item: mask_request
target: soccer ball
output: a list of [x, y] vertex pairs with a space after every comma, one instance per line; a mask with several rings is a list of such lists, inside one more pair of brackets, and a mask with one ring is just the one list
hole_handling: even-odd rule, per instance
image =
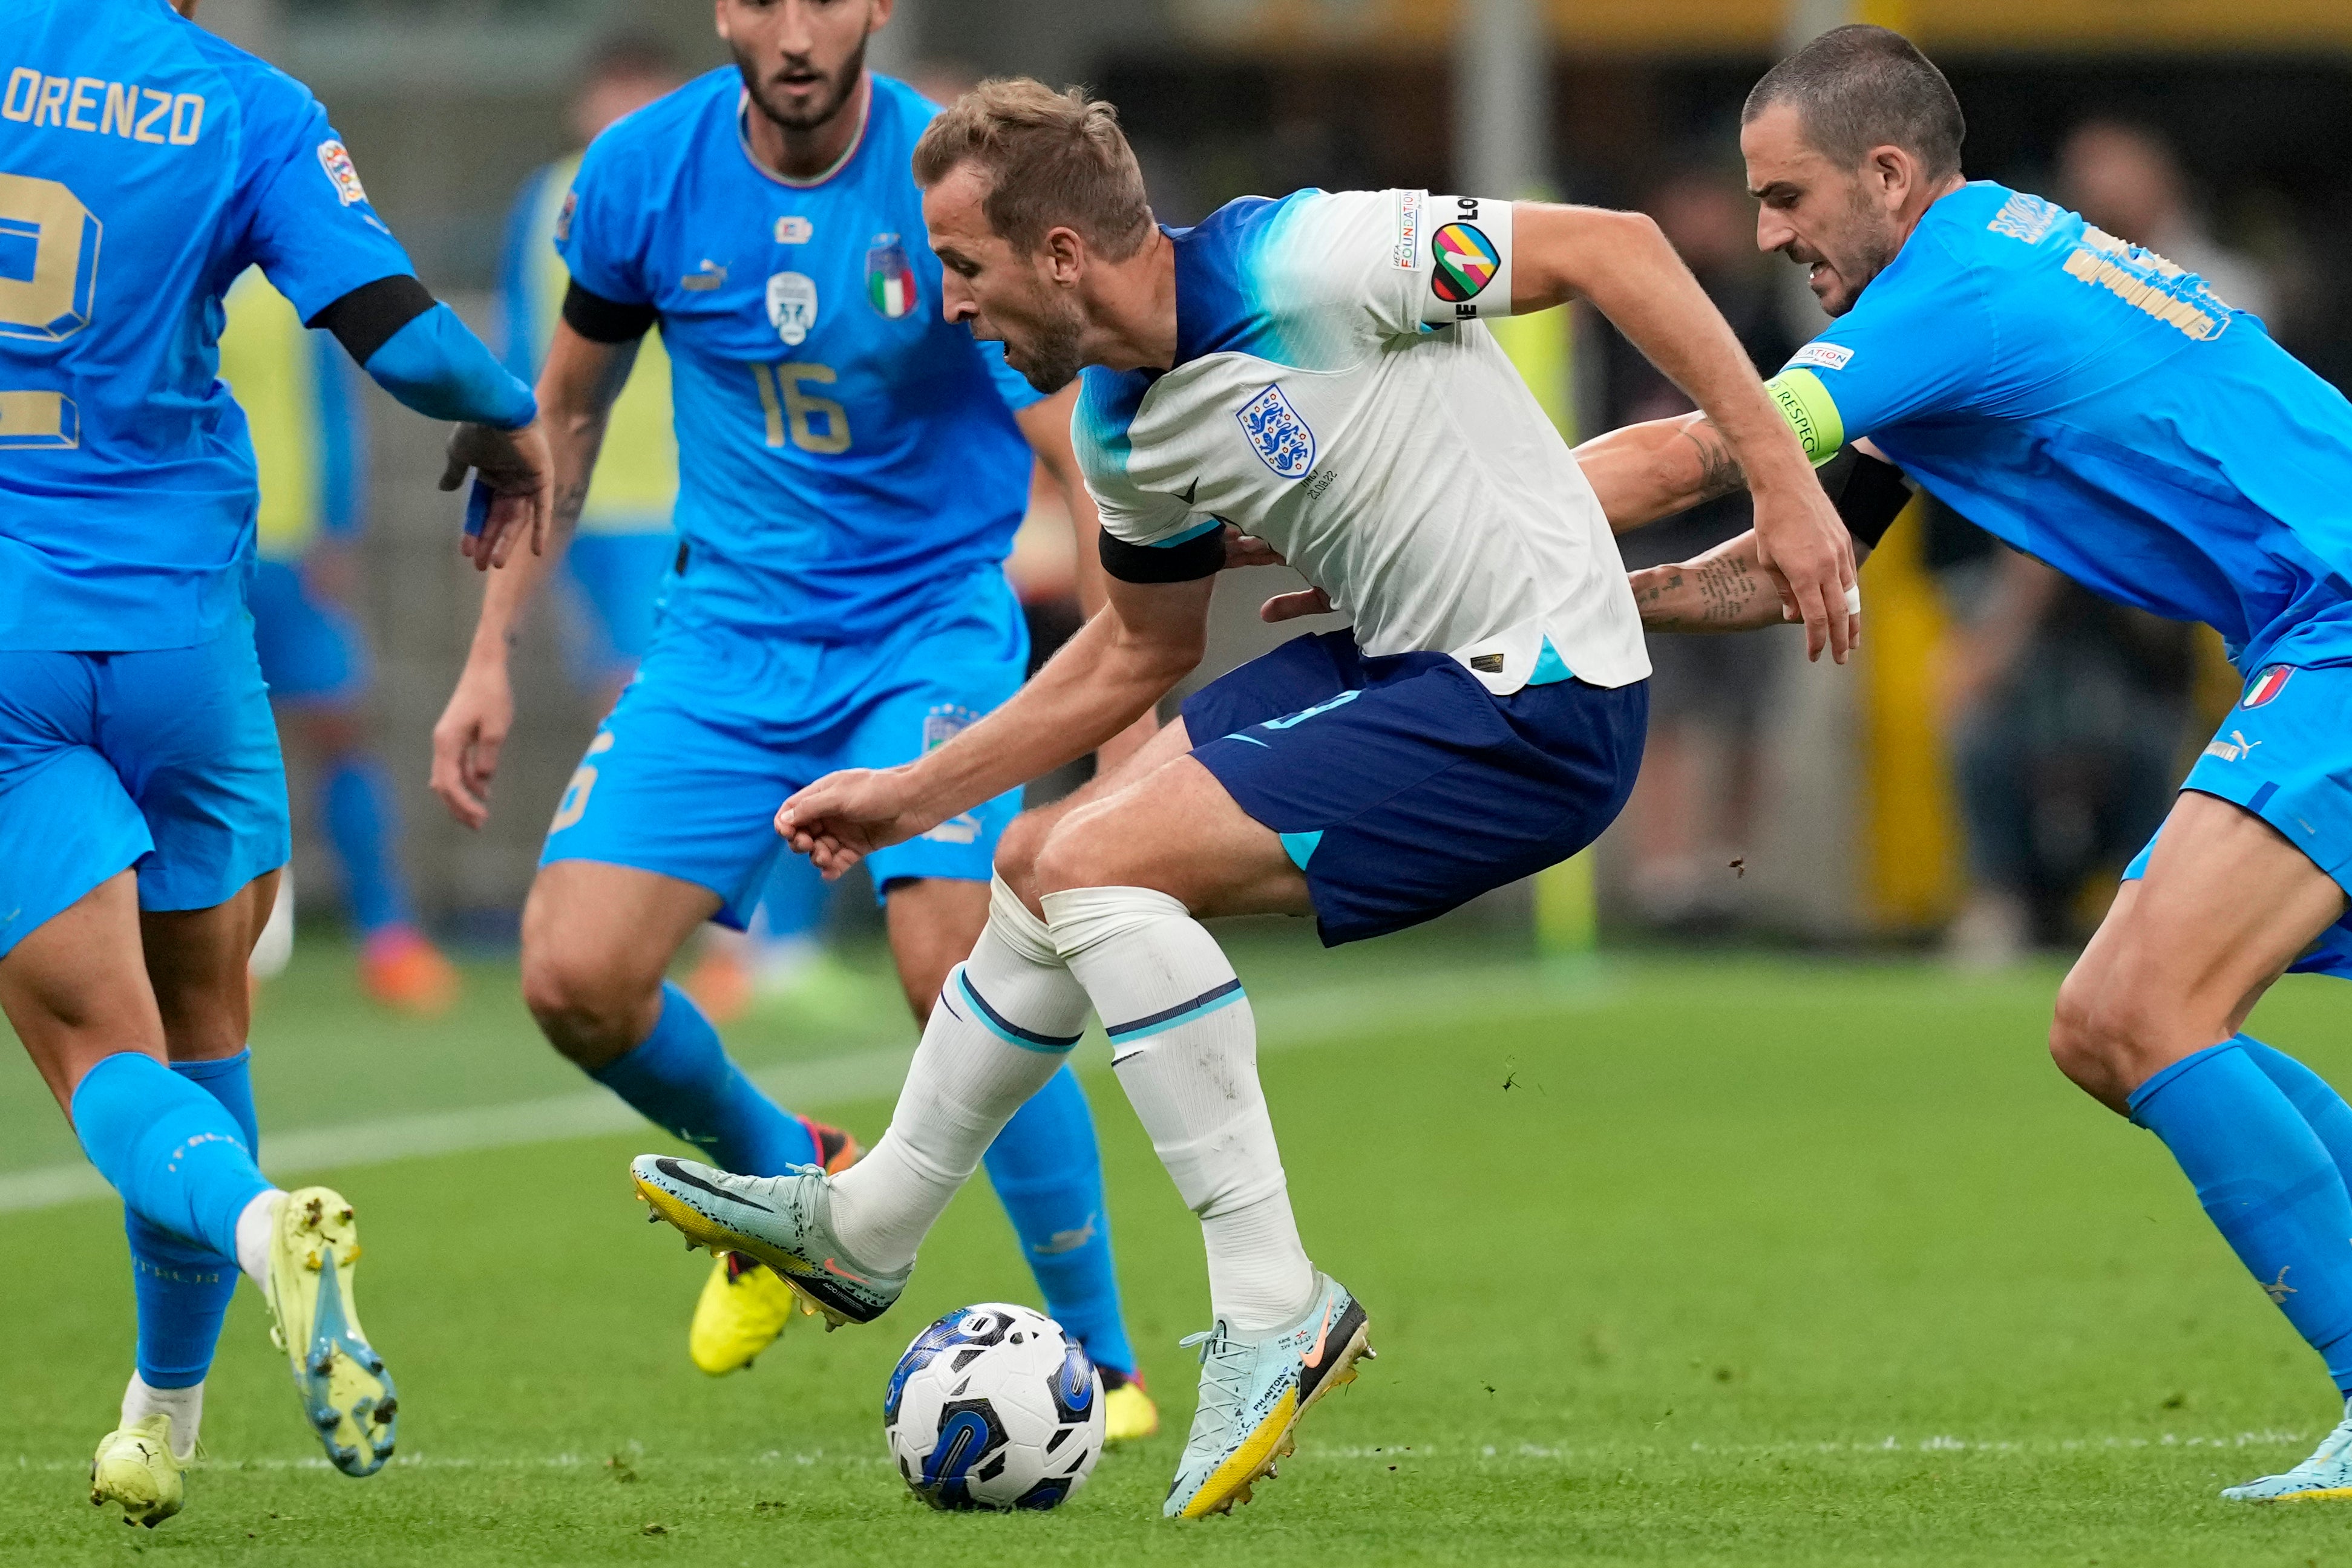
[[884, 1407], [885, 1435], [899, 1473], [912, 1490], [938, 1509], [1052, 1509], [1085, 1484], [1104, 1445], [1105, 1419], [1100, 1375], [1084, 1352], [1050, 1319], [1024, 1306], [983, 1302], [950, 1312], [929, 1326], [911, 1343], [890, 1375]]

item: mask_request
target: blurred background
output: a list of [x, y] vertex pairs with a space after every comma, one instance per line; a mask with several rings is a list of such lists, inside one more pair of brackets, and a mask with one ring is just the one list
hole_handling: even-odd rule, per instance
[[[2046, 193], [2200, 273], [2331, 381], [2352, 377], [2352, 311], [2333, 284], [2352, 264], [2352, 10], [2336, 0], [1925, 0], [1859, 6], [1821, 0], [903, 0], [871, 63], [943, 94], [992, 71], [1087, 83], [1120, 105], [1164, 223], [1188, 224], [1238, 193], [1402, 185], [1633, 205], [1654, 214], [1769, 374], [1822, 325], [1792, 266], [1758, 256], [1735, 143], [1739, 100], [1777, 54], [1846, 19], [1903, 27], [1948, 71], [1969, 120], [1967, 172]], [[1641, 785], [1621, 823], [1585, 858], [1463, 915], [1570, 956], [1596, 941], [1929, 946], [1981, 969], [2082, 940], [2237, 685], [2210, 635], [2099, 603], [1940, 508], [1918, 505], [1869, 565], [1867, 644], [1851, 669], [1807, 665], [1799, 635], [1655, 640], [1654, 725]], [[535, 171], [577, 148], [595, 87], [723, 64], [707, 5], [688, 0], [205, 0], [202, 20], [300, 76], [324, 99], [379, 206], [435, 288], [491, 331], [510, 213]], [[509, 944], [547, 819], [611, 690], [578, 673], [562, 613], [543, 614], [518, 671], [520, 714], [488, 831], [455, 828], [424, 791], [430, 728], [457, 674], [479, 591], [455, 552], [456, 506], [433, 489], [439, 432], [360, 388], [365, 460], [329, 582], [373, 643], [375, 677], [347, 719], [377, 750], [404, 827], [391, 843], [421, 925], [462, 946]], [[1572, 440], [1688, 405], [1599, 319], [1572, 312], [1502, 326], [1529, 382]], [[293, 746], [304, 919], [333, 920], [348, 896], [329, 838], [335, 737]], [[1069, 552], [1040, 516], [1015, 563], [1041, 635], [1071, 626]], [[1747, 524], [1736, 498], [1623, 540], [1630, 566], [1690, 556]], [[1224, 581], [1210, 675], [1277, 640], [1254, 615], [1278, 570]], [[871, 918], [869, 900], [835, 900], [836, 928]]]

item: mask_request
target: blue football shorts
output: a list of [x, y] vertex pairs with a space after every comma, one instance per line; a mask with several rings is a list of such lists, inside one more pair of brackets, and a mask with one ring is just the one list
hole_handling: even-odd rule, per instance
[[253, 617], [253, 642], [272, 697], [280, 701], [339, 706], [359, 701], [367, 692], [371, 672], [365, 636], [346, 608], [310, 593], [298, 564], [265, 559], [256, 561], [247, 583], [247, 602]]
[[285, 864], [290, 852], [288, 802], [277, 734], [248, 622], [241, 617], [210, 643], [173, 650], [107, 653], [0, 651], [0, 957], [36, 929], [124, 869], [136, 869], [141, 907], [152, 911], [198, 910], [221, 904], [258, 875]]
[[1496, 697], [1451, 656], [1429, 652], [1367, 658], [1345, 630], [1299, 637], [1219, 678], [1184, 702], [1182, 715], [1197, 757], [1251, 818], [1276, 832], [1307, 878], [1322, 942], [1330, 946], [1408, 927], [1567, 859], [1598, 837], [1622, 808], [1640, 768], [1648, 711], [1648, 682], [1611, 689], [1564, 678]]
[[629, 677], [653, 642], [664, 581], [679, 549], [676, 534], [665, 530], [625, 533], [580, 533], [573, 538], [564, 559], [563, 645], [568, 674], [576, 686], [590, 691]]
[[[633, 682], [597, 732], [559, 803], [540, 863], [578, 859], [634, 867], [709, 888], [722, 901], [716, 920], [740, 930], [748, 926], [776, 855], [786, 852], [772, 820], [788, 795], [837, 768], [893, 767], [911, 761], [1003, 704], [1024, 676], [1028, 636], [1016, 602], [999, 575], [983, 574], [958, 601], [910, 616], [880, 640], [846, 643], [797, 641], [730, 626], [664, 622]], [[1021, 805], [1016, 789], [940, 824], [920, 838], [875, 852], [866, 862], [878, 893], [905, 879], [990, 880], [995, 842]]]
[[[2181, 786], [2231, 801], [2263, 818], [2352, 895], [2352, 665], [2335, 664], [2304, 667], [2273, 664], [2257, 670]], [[2327, 973], [2352, 979], [2352, 914], [2347, 914], [2289, 971]], [[2155, 843], [2153, 837], [2123, 874], [2126, 882], [2143, 877]]]

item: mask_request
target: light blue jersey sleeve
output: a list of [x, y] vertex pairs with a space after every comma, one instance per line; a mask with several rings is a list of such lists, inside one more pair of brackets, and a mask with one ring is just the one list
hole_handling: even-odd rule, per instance
[[1794, 356], [1767, 387], [1817, 465], [1834, 455], [1846, 443], [1906, 422], [1981, 406], [1996, 393], [1998, 338], [1982, 278], [1932, 235], [1923, 235], [1863, 290], [1853, 308]]
[[410, 258], [369, 203], [351, 157], [317, 100], [291, 78], [271, 72], [247, 99], [246, 166], [241, 183], [249, 195], [244, 249], [307, 321], [352, 290], [380, 278], [413, 273]]
[[645, 188], [643, 155], [631, 140], [607, 135], [592, 144], [583, 159], [563, 213], [556, 224], [556, 245], [573, 279], [585, 290], [615, 303], [637, 305], [655, 304], [656, 290], [644, 273], [645, 259], [654, 251], [653, 227], [658, 212]]

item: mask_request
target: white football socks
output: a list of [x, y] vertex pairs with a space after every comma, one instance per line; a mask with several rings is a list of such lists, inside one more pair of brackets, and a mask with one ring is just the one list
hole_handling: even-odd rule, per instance
[[1238, 1335], [1272, 1333], [1296, 1321], [1313, 1299], [1316, 1274], [1297, 1235], [1274, 1132], [1255, 1070], [1255, 1019], [1234, 970], [1214, 940], [1177, 899], [1154, 890], [1117, 886], [1050, 893], [1042, 900], [1056, 947], [1091, 998], [1111, 1038], [1114, 1069], [1181, 1195], [1202, 1223], [1213, 1310]]
[[122, 1396], [120, 1427], [126, 1427], [156, 1413], [166, 1413], [172, 1417], [171, 1446], [174, 1458], [184, 1463], [190, 1458], [198, 1439], [203, 1411], [204, 1384], [200, 1382], [185, 1388], [157, 1389], [148, 1385], [135, 1371]]
[[236, 1227], [236, 1259], [241, 1270], [262, 1291], [266, 1301], [269, 1297], [268, 1262], [277, 1218], [288, 1196], [282, 1189], [272, 1188], [256, 1196], [240, 1213]]
[[838, 1239], [855, 1259], [875, 1270], [894, 1271], [910, 1262], [920, 1241], [1015, 1112], [1057, 1072], [1085, 1027], [1088, 998], [1057, 955], [1047, 929], [1000, 878], [992, 883], [990, 920], [970, 958], [951, 973], [926, 1028], [887, 1133], [869, 1153], [831, 1183], [831, 1220]]

